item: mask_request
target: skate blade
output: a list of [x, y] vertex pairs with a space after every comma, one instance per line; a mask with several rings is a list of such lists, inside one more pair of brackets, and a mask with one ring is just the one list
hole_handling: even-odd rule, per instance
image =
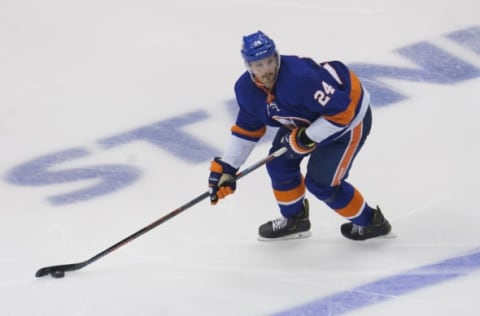
[[385, 235], [382, 235], [365, 239], [361, 240], [354, 240], [357, 241], [366, 241], [382, 239], [393, 239], [397, 238], [397, 235], [391, 232]]
[[303, 232], [287, 235], [282, 237], [274, 238], [267, 238], [259, 236], [257, 239], [259, 240], [257, 241], [267, 241], [265, 242], [280, 241], [289, 240], [306, 238], [310, 237], [312, 235], [310, 231], [305, 231], [307, 232]]
[[397, 238], [397, 235], [391, 232], [385, 235], [380, 236], [377, 238], [392, 239]]

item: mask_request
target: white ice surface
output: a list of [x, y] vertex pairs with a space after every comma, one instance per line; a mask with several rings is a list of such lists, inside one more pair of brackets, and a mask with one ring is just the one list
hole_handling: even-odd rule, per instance
[[[207, 111], [209, 118], [186, 128], [216, 149], [223, 147], [232, 121], [224, 104], [233, 98], [232, 84], [244, 69], [239, 53], [241, 35], [261, 29], [274, 38], [282, 53], [305, 55], [321, 60], [340, 59], [347, 63], [361, 62], [405, 66], [411, 65], [393, 50], [420, 41], [433, 41], [453, 50], [458, 56], [480, 68], [480, 56], [441, 39], [442, 34], [480, 24], [480, 5], [477, 0], [441, 1], [333, 1], [294, 0], [68, 1], [0, 1], [0, 174], [0, 314], [5, 316], [130, 315], [267, 315], [282, 311], [366, 284], [480, 249], [480, 212], [477, 197], [479, 191], [480, 77], [452, 85], [385, 80], [409, 99], [374, 110], [374, 128], [349, 177], [371, 203], [380, 204], [399, 238], [356, 243], [344, 239], [338, 232], [343, 220], [311, 197], [312, 238], [278, 243], [260, 243], [255, 239], [258, 225], [278, 215], [264, 168], [243, 178], [235, 195], [212, 208], [206, 200], [82, 270], [68, 273], [64, 279], [34, 278], [34, 273], [39, 267], [85, 260], [207, 190], [208, 163], [188, 163], [146, 142], [136, 142], [109, 150], [98, 149], [97, 140], [196, 110]], [[91, 149], [92, 155], [63, 167], [118, 163], [132, 165], [142, 172], [139, 180], [123, 190], [88, 201], [59, 206], [49, 204], [46, 197], [90, 185], [89, 181], [33, 187], [13, 185], [5, 177], [15, 166], [40, 156], [80, 146]], [[480, 271], [475, 272], [350, 312], [355, 315], [480, 315], [478, 296]], [[247, 164], [264, 157], [269, 146], [265, 142], [256, 148]]]

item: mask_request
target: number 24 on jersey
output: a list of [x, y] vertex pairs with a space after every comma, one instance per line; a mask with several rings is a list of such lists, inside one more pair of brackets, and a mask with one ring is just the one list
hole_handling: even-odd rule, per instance
[[314, 94], [314, 98], [320, 105], [325, 106], [330, 100], [330, 95], [332, 95], [335, 93], [335, 89], [330, 85], [324, 81], [322, 81], [322, 84], [323, 90], [317, 90]]

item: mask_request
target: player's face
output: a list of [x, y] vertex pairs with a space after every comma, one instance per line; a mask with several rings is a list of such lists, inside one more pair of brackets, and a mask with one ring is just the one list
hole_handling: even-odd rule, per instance
[[264, 84], [267, 88], [271, 88], [274, 84], [276, 79], [278, 67], [278, 58], [275, 54], [271, 56], [257, 61], [251, 62], [249, 64], [250, 69], [254, 76]]

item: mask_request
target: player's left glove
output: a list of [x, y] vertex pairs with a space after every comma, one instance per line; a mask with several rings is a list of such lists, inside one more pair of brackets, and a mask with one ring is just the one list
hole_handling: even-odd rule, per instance
[[236, 181], [231, 181], [236, 174], [238, 169], [221, 160], [221, 157], [215, 157], [211, 163], [209, 179], [208, 180], [209, 184], [209, 188], [208, 190], [210, 197], [211, 204], [213, 205], [217, 204], [218, 200], [223, 198], [230, 194], [233, 194], [236, 188]]
[[302, 127], [300, 128], [295, 128], [290, 132], [284, 135], [281, 142], [284, 144], [288, 151], [285, 154], [288, 159], [298, 159], [311, 153], [316, 147], [317, 143], [312, 140], [307, 136], [305, 132], [306, 128]]

